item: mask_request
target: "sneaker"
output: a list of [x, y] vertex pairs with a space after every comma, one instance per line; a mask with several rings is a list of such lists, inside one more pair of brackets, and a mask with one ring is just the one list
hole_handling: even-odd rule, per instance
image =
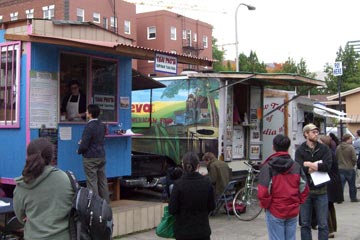
[[351, 202], [358, 202], [360, 200], [356, 199], [351, 199]]

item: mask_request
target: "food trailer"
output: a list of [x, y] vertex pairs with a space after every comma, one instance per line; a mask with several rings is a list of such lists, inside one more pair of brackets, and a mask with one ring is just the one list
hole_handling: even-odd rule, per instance
[[107, 123], [109, 131], [105, 138], [106, 158], [107, 162], [106, 173], [109, 178], [129, 175], [131, 170], [131, 143], [132, 132], [117, 131], [131, 129], [131, 93], [133, 89], [142, 89], [164, 87], [161, 83], [152, 80], [132, 69], [132, 59], [154, 60], [157, 53], [168, 54], [180, 63], [209, 66], [213, 63], [209, 60], [205, 60], [132, 45], [132, 40], [124, 37], [90, 23], [85, 23], [37, 19], [28, 19], [5, 23], [1, 23], [0, 34], [1, 63], [0, 74], [0, 151], [3, 155], [0, 159], [0, 170], [1, 184], [14, 184], [13, 178], [21, 175], [25, 162], [27, 145], [32, 138], [47, 137], [55, 144], [57, 152], [55, 162], [58, 167], [65, 170], [72, 170], [79, 180], [84, 180], [85, 176], [82, 167], [82, 158], [76, 152], [86, 121], [80, 118], [75, 121], [71, 121], [61, 114], [60, 107], [62, 100], [68, 93], [68, 82], [77, 80], [88, 104], [93, 102], [101, 107], [101, 120]]
[[132, 114], [132, 131], [143, 134], [133, 138], [133, 150], [141, 150], [165, 154], [174, 159], [179, 163], [183, 154], [187, 151], [196, 151], [200, 157], [207, 151], [213, 152], [221, 159], [227, 162], [234, 172], [244, 170], [245, 165], [241, 162], [245, 160], [261, 161], [266, 157], [263, 152], [264, 146], [272, 145], [272, 140], [264, 138], [264, 86], [325, 86], [323, 81], [292, 74], [242, 73], [227, 72], [219, 73], [198, 73], [190, 72], [185, 75], [173, 77], [154, 78], [166, 86], [166, 88], [138, 91], [133, 91]]

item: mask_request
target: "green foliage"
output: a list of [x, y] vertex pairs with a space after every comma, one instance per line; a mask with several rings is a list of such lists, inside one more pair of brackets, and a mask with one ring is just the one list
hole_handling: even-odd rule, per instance
[[242, 53], [239, 56], [239, 71], [244, 72], [248, 72], [265, 73], [267, 72], [266, 68], [266, 64], [263, 62], [260, 63], [258, 59], [257, 55], [255, 51], [250, 51], [249, 57]]
[[[312, 73], [308, 71], [306, 61], [302, 58], [301, 58], [299, 63], [297, 63], [294, 59], [289, 57], [282, 66], [282, 68], [277, 69], [272, 72], [277, 73], [291, 73], [311, 78], [315, 78], [315, 73]], [[310, 87], [304, 86], [301, 86], [297, 87], [297, 92], [300, 94], [308, 94], [309, 88]], [[285, 90], [289, 91], [293, 91], [294, 90], [294, 86], [277, 86], [273, 87], [273, 88]], [[311, 88], [310, 91], [311, 94], [319, 94], [321, 93], [321, 89], [315, 88]]]
[[225, 66], [223, 65], [224, 57], [225, 52], [217, 48], [219, 47], [216, 45], [217, 41], [217, 39], [213, 37], [212, 40], [212, 46], [213, 60], [217, 60], [213, 63], [213, 71], [216, 72], [226, 71], [231, 70], [231, 65], [227, 64], [229, 65]]
[[338, 84], [341, 80], [341, 85], [340, 90], [341, 92], [353, 89], [360, 86], [360, 58], [359, 60], [360, 55], [354, 51], [353, 47], [347, 44], [344, 49], [340, 46], [338, 51], [337, 56], [334, 62], [338, 61], [342, 62], [343, 70], [343, 76], [333, 76], [333, 68], [332, 64], [327, 63], [324, 70], [327, 74], [325, 80], [327, 85], [327, 89], [326, 94], [334, 94], [338, 92]]

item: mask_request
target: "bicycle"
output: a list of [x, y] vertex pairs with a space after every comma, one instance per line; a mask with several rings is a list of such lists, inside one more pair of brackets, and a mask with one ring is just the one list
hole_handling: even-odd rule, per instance
[[261, 213], [262, 209], [259, 204], [257, 196], [258, 191], [257, 184], [257, 176], [260, 170], [254, 168], [258, 165], [251, 162], [244, 162], [249, 168], [244, 187], [243, 187], [237, 191], [234, 197], [232, 207], [233, 207], [233, 211], [235, 215], [239, 220], [246, 221], [250, 221], [254, 219]]

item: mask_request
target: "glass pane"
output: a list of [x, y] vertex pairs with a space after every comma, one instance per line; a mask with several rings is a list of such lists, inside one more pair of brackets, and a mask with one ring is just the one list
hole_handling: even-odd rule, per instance
[[87, 103], [87, 79], [88, 74], [89, 58], [85, 56], [68, 54], [61, 54], [60, 61], [60, 88], [61, 110], [61, 121], [85, 121], [86, 117], [85, 115]]
[[92, 85], [92, 95], [93, 103], [98, 105], [102, 111], [100, 118], [104, 121], [109, 122], [113, 122], [117, 121], [117, 67], [118, 66], [116, 61], [111, 61], [100, 59], [93, 59], [92, 66], [92, 78], [93, 76]]

